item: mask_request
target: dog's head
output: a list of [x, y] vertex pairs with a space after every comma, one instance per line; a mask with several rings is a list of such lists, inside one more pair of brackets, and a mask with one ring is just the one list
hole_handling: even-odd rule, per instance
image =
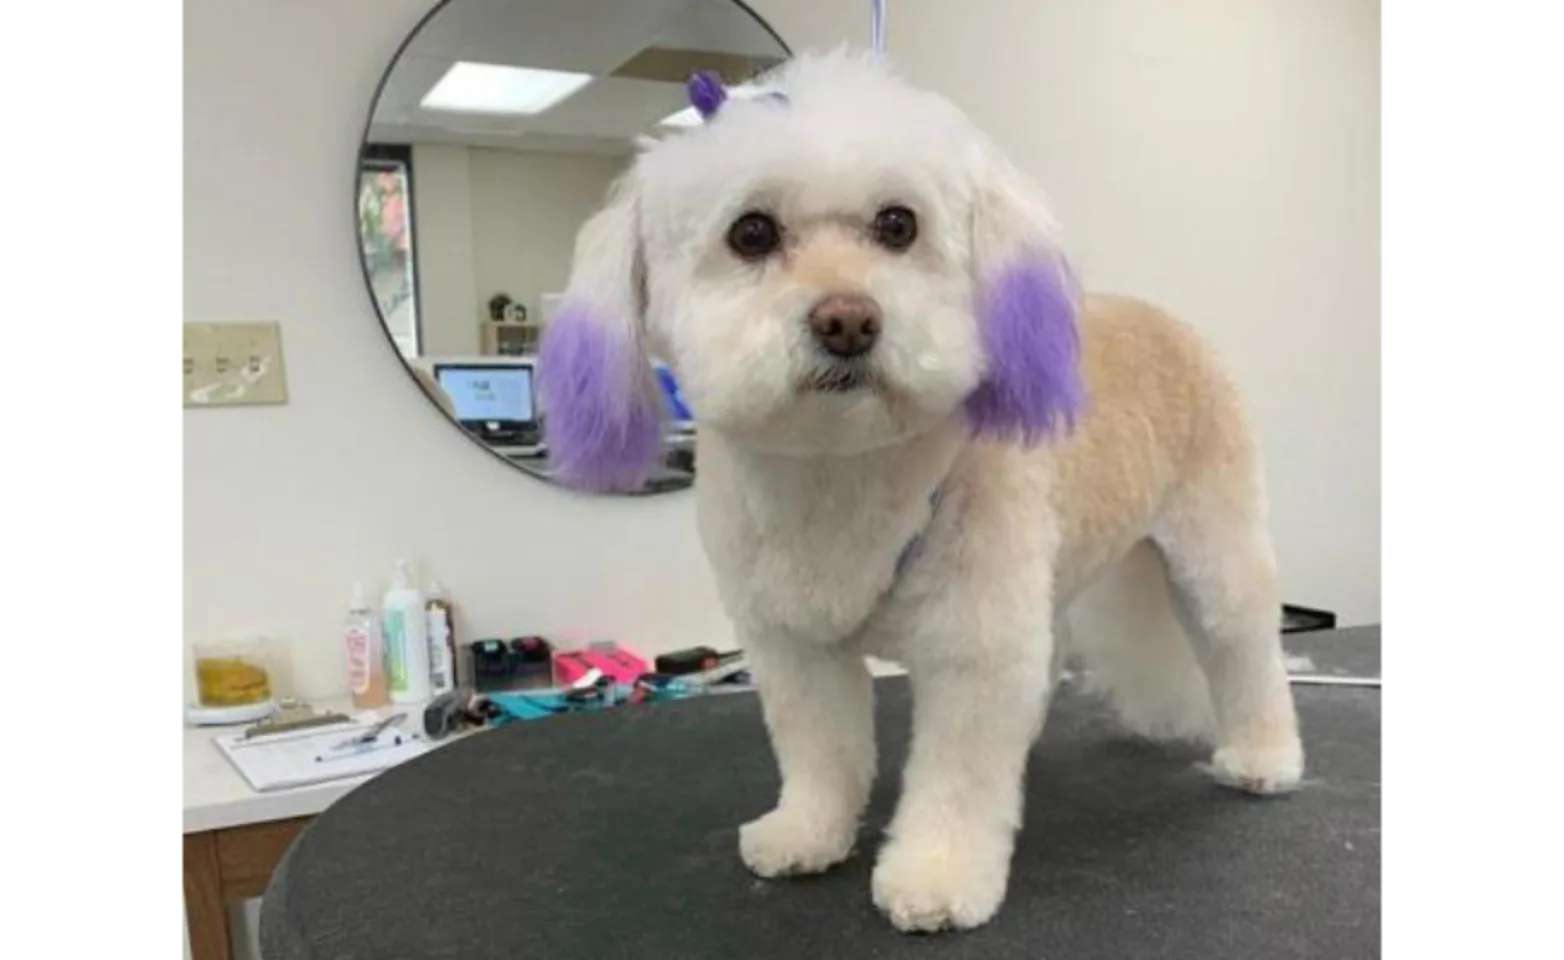
[[1075, 318], [1079, 296], [1045, 198], [950, 102], [905, 84], [872, 57], [841, 53], [796, 59], [762, 84], [775, 95], [740, 100], [691, 89], [707, 123], [646, 147], [578, 238], [566, 305], [544, 333], [540, 371], [550, 447], [560, 476], [579, 486], [609, 490], [636, 485], [659, 453], [661, 405], [646, 355], [654, 353], [672, 365], [701, 428], [755, 449], [805, 456], [851, 453], [890, 444], [963, 416], [979, 434], [1031, 443], [1068, 424], [1082, 402]]

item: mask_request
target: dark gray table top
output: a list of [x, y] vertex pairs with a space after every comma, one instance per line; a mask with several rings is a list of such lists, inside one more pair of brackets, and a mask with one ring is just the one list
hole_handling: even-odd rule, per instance
[[[736, 855], [736, 826], [770, 807], [777, 781], [754, 696], [735, 695], [519, 724], [469, 738], [386, 773], [332, 806], [303, 834], [275, 874], [263, 908], [262, 941], [267, 960], [674, 958], [1049, 958], [1055, 960], [1150, 958], [1352, 960], [1380, 955], [1380, 695], [1376, 689], [1297, 686], [1310, 769], [1304, 790], [1287, 798], [1259, 800], [1220, 790], [1194, 768], [1199, 751], [1125, 741], [1100, 706], [1066, 689], [1057, 700], [1029, 770], [1025, 832], [1019, 838], [1008, 900], [993, 923], [970, 933], [917, 938], [897, 934], [876, 912], [869, 898], [869, 870], [898, 789], [896, 774], [907, 747], [909, 698], [904, 680], [878, 683], [882, 774], [856, 855], [836, 872], [809, 880], [761, 881], [748, 874]], [[1288, 652], [1309, 657], [1316, 673], [1378, 675], [1378, 628], [1286, 637]]]

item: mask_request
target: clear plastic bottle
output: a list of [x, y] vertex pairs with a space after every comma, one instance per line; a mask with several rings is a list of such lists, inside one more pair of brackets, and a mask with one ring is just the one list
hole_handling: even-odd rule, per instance
[[412, 564], [405, 560], [398, 563], [382, 605], [382, 619], [389, 690], [392, 702], [402, 704], [427, 700], [431, 697], [427, 621], [423, 595], [413, 584]]
[[386, 705], [388, 696], [384, 648], [381, 636], [381, 628], [362, 583], [355, 583], [345, 626], [345, 640], [347, 649], [349, 684], [354, 707], [361, 710], [373, 709]]
[[452, 690], [456, 687], [456, 669], [453, 606], [445, 589], [438, 581], [431, 581], [426, 601], [427, 628], [429, 649], [430, 677], [432, 693], [435, 697]]

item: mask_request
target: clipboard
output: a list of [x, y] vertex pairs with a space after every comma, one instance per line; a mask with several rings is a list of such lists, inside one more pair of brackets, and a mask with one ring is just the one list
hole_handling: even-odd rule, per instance
[[426, 753], [431, 745], [416, 734], [384, 732], [371, 748], [349, 751], [333, 750], [345, 741], [373, 730], [374, 722], [356, 722], [247, 738], [242, 733], [216, 737], [213, 743], [254, 790], [263, 793], [374, 774]]

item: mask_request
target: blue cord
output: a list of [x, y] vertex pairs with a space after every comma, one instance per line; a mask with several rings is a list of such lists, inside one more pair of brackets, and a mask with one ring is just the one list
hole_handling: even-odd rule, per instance
[[885, 7], [884, 0], [871, 0], [872, 18], [872, 46], [876, 55], [883, 56], [885, 52]]

